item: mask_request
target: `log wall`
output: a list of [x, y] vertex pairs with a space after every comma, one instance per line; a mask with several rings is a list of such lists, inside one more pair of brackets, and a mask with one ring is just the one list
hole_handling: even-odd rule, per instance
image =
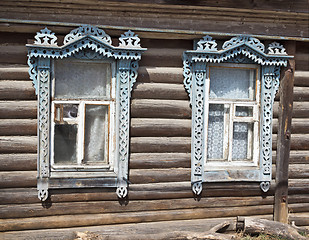
[[[33, 33], [0, 33], [5, 37], [0, 40], [0, 110], [0, 231], [7, 232], [1, 235], [6, 239], [35, 237], [46, 238], [52, 232], [55, 239], [66, 239], [73, 238], [73, 231], [93, 231], [112, 235], [119, 234], [120, 227], [124, 229], [123, 235], [128, 234], [129, 230], [139, 232], [142, 227], [154, 231], [159, 231], [168, 226], [172, 229], [193, 227], [198, 231], [202, 231], [223, 219], [234, 220], [236, 216], [259, 216], [272, 219], [275, 182], [273, 181], [270, 191], [264, 195], [256, 183], [211, 183], [205, 184], [201, 199], [195, 199], [191, 191], [190, 176], [191, 110], [188, 97], [183, 86], [182, 67], [182, 52], [192, 48], [193, 40], [154, 39], [148, 38], [141, 39], [142, 46], [148, 48], [140, 61], [139, 75], [133, 91], [131, 105], [130, 152], [130, 183], [128, 201], [119, 202], [114, 189], [78, 189], [52, 190], [50, 200], [43, 204], [37, 199], [36, 182], [36, 96], [27, 72], [26, 59], [27, 52], [25, 46], [28, 38], [33, 39]], [[290, 220], [301, 226], [309, 226], [309, 66], [309, 43], [297, 42], [296, 47], [296, 61], [294, 107], [292, 126], [292, 135], [289, 176], [289, 198]], [[275, 163], [278, 103], [277, 98], [274, 111], [273, 165]]]

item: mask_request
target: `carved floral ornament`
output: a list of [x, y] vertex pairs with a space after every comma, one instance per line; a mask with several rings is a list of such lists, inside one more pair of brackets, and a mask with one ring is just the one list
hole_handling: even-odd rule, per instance
[[39, 128], [38, 135], [39, 139], [38, 148], [38, 196], [40, 200], [45, 201], [48, 196], [48, 189], [52, 188], [61, 188], [61, 185], [56, 187], [51, 177], [50, 162], [50, 139], [51, 89], [51, 60], [56, 59], [62, 59], [72, 57], [79, 59], [95, 60], [99, 59], [112, 61], [116, 63], [116, 83], [117, 87], [116, 98], [116, 106], [118, 126], [117, 133], [117, 150], [115, 162], [118, 164], [114, 177], [107, 177], [97, 180], [96, 185], [86, 184], [82, 180], [77, 178], [72, 187], [85, 184], [85, 187], [93, 187], [98, 185], [98, 182], [102, 183], [102, 187], [117, 187], [116, 192], [119, 198], [124, 198], [127, 194], [128, 179], [129, 129], [129, 119], [130, 93], [137, 77], [138, 62], [141, 58], [141, 54], [147, 49], [140, 47], [140, 39], [132, 31], [128, 31], [121, 35], [119, 39], [119, 46], [113, 46], [111, 37], [102, 30], [94, 26], [84, 25], [73, 30], [64, 37], [64, 44], [58, 47], [57, 38], [53, 32], [46, 28], [36, 34], [34, 44], [27, 44], [28, 56], [29, 74], [38, 96], [38, 124]]
[[[202, 192], [202, 182], [233, 181], [239, 181], [260, 182], [261, 191], [267, 192], [270, 189], [272, 157], [272, 112], [275, 95], [279, 87], [280, 67], [287, 66], [288, 59], [292, 58], [292, 56], [288, 56], [283, 46], [276, 42], [270, 44], [266, 51], [264, 45], [256, 38], [248, 36], [237, 36], [223, 43], [222, 49], [218, 50], [218, 44], [210, 36], [206, 36], [197, 42], [197, 49], [184, 52], [183, 57], [183, 66], [184, 86], [189, 96], [192, 107], [191, 170], [191, 182], [193, 191], [197, 196]], [[207, 76], [207, 66], [219, 63], [247, 63], [260, 65], [261, 69], [261, 111], [259, 120], [260, 124], [259, 157], [258, 169], [252, 169], [240, 168], [236, 170], [232, 170], [226, 169], [222, 170], [207, 170], [205, 164], [205, 137], [206, 131], [204, 127], [205, 121], [205, 111], [204, 106], [206, 106], [205, 87]], [[238, 178], [241, 174], [242, 178]]]

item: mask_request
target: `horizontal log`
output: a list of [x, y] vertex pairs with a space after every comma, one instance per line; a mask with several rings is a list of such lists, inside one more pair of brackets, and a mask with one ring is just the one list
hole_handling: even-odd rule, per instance
[[[309, 162], [309, 151], [303, 150], [291, 150], [290, 153], [289, 163], [290, 165], [295, 164], [305, 164]], [[272, 151], [272, 161], [274, 165], [276, 161], [276, 151]]]
[[194, 198], [184, 199], [160, 200], [136, 201], [131, 201], [126, 205], [120, 205], [118, 201], [98, 201], [57, 203], [53, 203], [49, 208], [45, 208], [39, 203], [35, 204], [9, 205], [0, 205], [0, 212], [1, 218], [19, 218], [62, 215], [77, 214], [86, 214], [109, 213], [136, 212], [148, 211], [169, 210], [183, 209], [206, 208], [229, 207], [240, 207], [264, 205], [271, 205], [273, 202], [273, 197], [264, 198], [260, 197], [224, 197], [220, 198], [216, 197], [214, 198], [202, 198], [198, 201], [195, 201]]
[[149, 118], [131, 118], [131, 127], [130, 136], [135, 137], [140, 136], [149, 137], [166, 136], [164, 137], [191, 136], [191, 119], [169, 119]]
[[296, 213], [289, 213], [289, 222], [293, 222], [294, 221], [296, 226], [305, 226], [309, 227], [309, 210], [308, 212]]
[[0, 136], [0, 153], [36, 153], [37, 149], [37, 137], [35, 136]]
[[64, 228], [43, 230], [19, 231], [13, 231], [2, 233], [0, 233], [0, 237], [4, 240], [11, 239], [18, 239], [22, 240], [35, 239], [49, 239], [52, 235], [54, 239], [76, 239], [76, 235], [73, 233], [80, 232], [88, 232], [92, 233], [96, 235], [100, 235], [110, 237], [114, 236], [120, 239], [123, 237], [126, 239], [138, 239], [141, 237], [145, 237], [145, 235], [152, 234], [158, 232], [162, 232], [162, 229], [168, 229], [169, 232], [186, 231], [202, 232], [206, 231], [210, 229], [216, 225], [225, 221], [229, 221], [230, 225], [227, 230], [236, 230], [236, 218], [217, 218], [215, 219], [207, 219], [187, 220], [175, 221], [153, 222], [134, 224], [123, 224], [95, 226], [91, 226], [76, 228]]
[[[290, 149], [293, 150], [309, 150], [309, 146], [308, 144], [309, 138], [309, 134], [292, 134], [291, 137], [291, 144]], [[277, 136], [278, 135], [274, 134], [272, 136], [272, 146], [275, 151], [277, 148], [276, 142], [277, 140]]]
[[191, 109], [189, 105], [189, 101], [177, 100], [173, 100], [139, 99], [133, 99], [131, 105], [131, 114], [132, 118], [142, 118], [140, 117], [147, 118], [184, 118], [188, 119], [191, 118]]
[[35, 119], [2, 119], [0, 122], [0, 135], [36, 135], [37, 133], [37, 120]]
[[[292, 117], [295, 118], [309, 118], [309, 102], [294, 102], [293, 105], [293, 110]], [[274, 117], [277, 118], [278, 116], [278, 102], [275, 102], [273, 107]]]
[[295, 88], [294, 86], [293, 95], [293, 100], [296, 101], [309, 101], [309, 87], [300, 87], [296, 86]]
[[1, 51], [0, 60], [1, 63], [16, 64], [26, 64], [27, 62], [27, 49], [25, 45], [10, 45], [4, 44], [6, 45], [0, 45], [0, 53]]
[[132, 93], [132, 98], [139, 99], [162, 99], [181, 100], [188, 100], [189, 98], [183, 84], [179, 84], [159, 83], [140, 83], [136, 84]]
[[11, 81], [7, 80], [7, 81], [2, 80], [1, 82], [0, 80], [0, 99], [3, 100], [34, 100], [36, 99], [35, 90], [31, 82], [29, 81]]
[[296, 66], [296, 70], [298, 70], [309, 71], [309, 58], [308, 53], [304, 52], [300, 53], [299, 51], [295, 56]]
[[309, 178], [309, 164], [294, 164], [289, 166], [289, 179], [298, 179], [302, 178], [307, 179]]
[[289, 204], [289, 212], [297, 213], [297, 212], [301, 213], [302, 212], [309, 212], [309, 203], [292, 203], [294, 204]]
[[[308, 119], [304, 118], [293, 118], [292, 121], [292, 134], [300, 134], [300, 133], [304, 134], [309, 133], [309, 123]], [[278, 119], [273, 119], [273, 133], [277, 133], [278, 129]]]
[[130, 169], [138, 169], [159, 168], [190, 168], [191, 164], [191, 154], [189, 153], [163, 153], [165, 154], [159, 153], [131, 153], [130, 156]]
[[189, 50], [187, 49], [167, 48], [148, 48], [146, 52], [144, 53], [142, 58], [139, 64], [142, 66], [146, 66], [167, 67], [182, 67], [183, 65], [182, 59], [182, 55], [184, 51]]
[[294, 74], [294, 85], [296, 86], [309, 87], [309, 71], [298, 71], [296, 70]]
[[33, 229], [61, 228], [85, 226], [102, 225], [110, 224], [131, 223], [149, 222], [158, 221], [184, 220], [189, 219], [198, 219], [222, 217], [234, 217], [240, 215], [246, 216], [267, 214], [271, 214], [273, 210], [272, 205], [263, 205], [261, 206], [235, 207], [229, 208], [229, 212], [221, 208], [213, 208], [205, 209], [201, 208], [197, 209], [191, 209], [171, 210], [167, 211], [163, 210], [157, 211], [135, 212], [121, 213], [93, 214], [71, 215], [67, 215], [43, 217], [24, 218], [14, 219], [0, 219], [0, 231], [5, 231]]
[[36, 185], [36, 178], [37, 172], [35, 171], [14, 171], [6, 172], [2, 171], [4, 172], [0, 172], [0, 188], [14, 188], [31, 187], [35, 187]]
[[0, 171], [23, 171], [36, 170], [37, 166], [37, 154], [0, 154]]
[[163, 153], [168, 152], [184, 152], [182, 153], [190, 152], [191, 146], [191, 138], [189, 137], [131, 137], [131, 140], [130, 149], [132, 153], [137, 153], [142, 152], [146, 153], [155, 152], [159, 152]]
[[35, 101], [0, 101], [0, 118], [7, 118], [5, 119], [12, 118], [32, 118], [32, 119], [36, 118], [37, 114], [37, 102]]
[[3, 80], [27, 80], [29, 79], [29, 75], [28, 73], [29, 67], [25, 65], [1, 65], [0, 68], [0, 79]]
[[138, 75], [137, 82], [154, 83], [169, 83], [182, 84], [183, 82], [183, 71], [182, 67], [177, 68], [175, 67], [149, 67], [141, 66], [138, 71]]

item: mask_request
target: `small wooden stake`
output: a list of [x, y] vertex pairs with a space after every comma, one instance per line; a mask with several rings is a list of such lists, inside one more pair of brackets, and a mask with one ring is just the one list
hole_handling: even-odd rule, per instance
[[[291, 131], [291, 126], [293, 103], [293, 93], [294, 79], [295, 61], [293, 60], [289, 60], [289, 65], [281, 82], [280, 91], [279, 115], [278, 117], [279, 127], [278, 132], [277, 147], [276, 170], [276, 181], [274, 213], [274, 220], [284, 223], [288, 223], [288, 177], [289, 157], [290, 153]], [[295, 42], [290, 42], [288, 48], [290, 54], [295, 54]]]

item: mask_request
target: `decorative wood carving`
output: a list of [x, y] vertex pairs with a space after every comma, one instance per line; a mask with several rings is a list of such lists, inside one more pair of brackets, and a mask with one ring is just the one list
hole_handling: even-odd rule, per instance
[[[140, 39], [133, 32], [129, 31], [121, 35], [119, 39], [120, 43], [118, 47], [112, 45], [111, 37], [107, 35], [104, 31], [96, 27], [87, 25], [83, 25], [78, 28], [71, 31], [64, 39], [64, 45], [60, 46], [57, 45], [57, 37], [50, 30], [46, 28], [37, 33], [34, 44], [27, 45], [28, 51], [28, 56], [29, 74], [38, 95], [38, 127], [39, 125], [38, 134], [39, 138], [38, 149], [38, 196], [40, 200], [45, 201], [48, 196], [48, 189], [51, 188], [50, 169], [50, 98], [51, 91], [50, 74], [51, 59], [61, 59], [73, 56], [80, 59], [108, 59], [116, 62], [117, 79], [116, 106], [118, 126], [117, 130], [117, 152], [115, 160], [118, 164], [116, 175], [115, 184], [111, 184], [110, 176], [105, 186], [113, 187], [117, 187], [117, 194], [119, 198], [123, 198], [127, 196], [128, 176], [129, 137], [130, 103], [130, 94], [137, 77], [138, 62], [141, 58], [141, 54], [147, 49], [141, 47], [139, 43]], [[84, 187], [93, 187], [88, 184]]]
[[[270, 186], [271, 176], [272, 136], [272, 114], [274, 98], [279, 87], [280, 67], [287, 65], [287, 60], [293, 57], [287, 55], [283, 46], [276, 42], [269, 45], [266, 54], [264, 44], [257, 39], [249, 36], [237, 36], [223, 43], [221, 50], [217, 50], [217, 42], [208, 36], [206, 36], [197, 43], [197, 49], [184, 52], [183, 57], [183, 66], [184, 86], [189, 95], [192, 108], [191, 176], [192, 189], [195, 194], [199, 195], [202, 190], [202, 182], [213, 181], [240, 181], [231, 175], [237, 176], [239, 172], [246, 181], [258, 181], [263, 192], [267, 192]], [[205, 155], [205, 129], [204, 122], [205, 92], [204, 87], [206, 79], [206, 71], [208, 63], [253, 63], [261, 65], [261, 100], [260, 129], [261, 133], [260, 140], [260, 158], [259, 165], [260, 171], [247, 169], [244, 168], [236, 171], [232, 170], [227, 173], [227, 170], [209, 171], [204, 167]]]

